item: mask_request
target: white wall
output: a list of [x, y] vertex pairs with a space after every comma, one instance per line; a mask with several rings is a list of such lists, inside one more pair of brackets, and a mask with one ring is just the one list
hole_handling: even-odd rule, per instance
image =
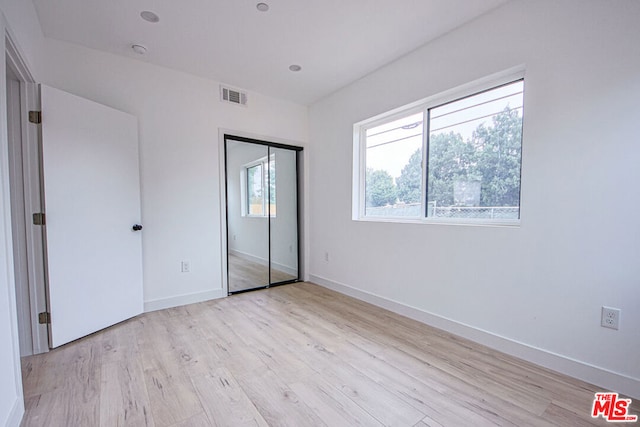
[[[156, 309], [223, 295], [221, 262], [220, 189], [218, 129], [224, 128], [280, 140], [292, 140], [304, 145], [307, 138], [307, 108], [302, 106], [253, 93], [249, 93], [249, 106], [244, 108], [219, 102], [219, 88], [217, 82], [154, 66], [138, 60], [125, 58], [43, 38], [32, 2], [21, 0], [1, 0], [0, 7], [7, 18], [8, 28], [37, 81], [136, 115], [139, 119], [142, 193], [145, 305], [147, 309]], [[5, 92], [4, 83], [0, 94], [2, 181], [0, 220], [0, 238], [7, 244], [0, 249], [0, 294], [0, 312], [4, 318], [0, 322], [0, 364], [3, 380], [0, 386], [0, 425], [18, 425], [23, 410], [11, 258], [9, 198], [8, 192]], [[187, 274], [180, 273], [180, 260], [191, 260], [192, 272]]]
[[[223, 295], [221, 266], [220, 191], [218, 128], [225, 128], [304, 143], [307, 139], [307, 108], [254, 93], [249, 93], [249, 103], [247, 108], [219, 102], [219, 83], [135, 60], [121, 57], [65, 43], [47, 39], [44, 46], [42, 82], [135, 115], [139, 118], [142, 192], [144, 287], [146, 309], [155, 309]], [[190, 260], [192, 273], [180, 273], [180, 260]]]
[[[310, 109], [309, 182], [310, 201], [311, 279], [548, 366], [640, 398], [640, 224], [636, 218], [640, 208], [639, 186], [640, 71], [640, 1], [551, 0], [534, 2], [514, 1], [448, 34], [313, 105]], [[351, 221], [352, 123], [512, 67], [526, 65], [521, 227], [507, 228], [359, 222]], [[620, 331], [600, 328], [600, 307], [604, 305], [623, 309]], [[329, 262], [324, 262], [324, 251], [329, 252]]]
[[[5, 58], [3, 54], [0, 61], [0, 121], [0, 172], [1, 176], [0, 199], [0, 253], [0, 379], [0, 425], [16, 425], [20, 419], [24, 410], [23, 405], [19, 348], [17, 328], [16, 300], [14, 283], [13, 252], [11, 233], [11, 216], [9, 186], [6, 108], [5, 63]], [[4, 25], [0, 24], [0, 31], [4, 32]]]
[[[0, 379], [0, 425], [17, 427], [20, 423], [24, 410], [16, 309], [12, 247], [10, 197], [8, 167], [8, 151], [6, 109], [6, 71], [5, 54], [1, 54], [0, 64], [0, 189], [0, 242], [4, 242], [0, 247]], [[0, 34], [4, 35], [7, 31], [19, 49], [31, 71], [35, 73], [35, 59], [38, 55], [42, 36], [33, 3], [20, 0], [1, 0], [0, 5]]]
[[42, 47], [43, 37], [38, 18], [32, 1], [17, 0], [0, 0], [0, 7], [6, 18], [8, 25], [8, 30], [19, 49], [23, 59], [33, 74], [37, 75], [38, 70], [36, 68]]
[[[0, 379], [0, 425], [7, 426], [18, 426], [24, 411], [22, 391], [20, 360], [17, 325], [16, 300], [14, 281], [13, 252], [11, 226], [11, 211], [10, 200], [7, 127], [6, 82], [6, 66], [5, 55], [2, 53], [0, 61], [0, 196], [0, 251]], [[0, 34], [5, 34], [6, 28], [6, 18], [0, 10]]]

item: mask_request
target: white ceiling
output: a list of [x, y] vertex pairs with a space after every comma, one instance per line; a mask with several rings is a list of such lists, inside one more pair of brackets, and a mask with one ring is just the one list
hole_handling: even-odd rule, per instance
[[[33, 0], [45, 36], [141, 60], [219, 81], [237, 87], [308, 105], [447, 32], [504, 3], [509, 0], [263, 0], [271, 6], [269, 12], [260, 12], [255, 8], [259, 0]], [[140, 14], [144, 10], [154, 11], [160, 18], [160, 22], [154, 25], [141, 19]], [[130, 49], [134, 42], [148, 47], [146, 56], [140, 56]], [[300, 64], [303, 70], [295, 74], [287, 68], [292, 64]]]

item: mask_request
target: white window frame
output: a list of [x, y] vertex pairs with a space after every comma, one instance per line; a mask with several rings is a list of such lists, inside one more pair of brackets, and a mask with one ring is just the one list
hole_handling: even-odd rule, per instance
[[[366, 171], [366, 134], [367, 130], [410, 115], [422, 112], [424, 113], [423, 151], [422, 156], [422, 171], [426, 168], [427, 155], [426, 151], [428, 134], [428, 110], [436, 107], [517, 81], [526, 79], [524, 66], [518, 66], [457, 87], [378, 115], [354, 124], [353, 129], [353, 163], [352, 186], [352, 219], [356, 221], [437, 224], [493, 226], [519, 226], [522, 218], [522, 202], [519, 207], [520, 211], [519, 219], [502, 219], [498, 220], [481, 218], [450, 218], [426, 217], [426, 180], [423, 173], [423, 182], [421, 186], [421, 216], [416, 217], [396, 216], [366, 216], [365, 212], [366, 204], [365, 183]], [[521, 157], [520, 199], [522, 200], [522, 155]]]
[[[260, 218], [276, 217], [276, 213], [270, 214], [269, 204], [268, 199], [269, 195], [267, 178], [266, 177], [270, 172], [264, 173], [268, 170], [270, 162], [275, 162], [275, 153], [256, 160], [243, 165], [240, 173], [241, 199], [241, 216], [245, 217]], [[262, 214], [251, 214], [249, 210], [248, 195], [249, 197], [248, 184], [248, 171], [252, 168], [261, 164], [262, 170], [261, 176], [263, 193], [262, 202]]]

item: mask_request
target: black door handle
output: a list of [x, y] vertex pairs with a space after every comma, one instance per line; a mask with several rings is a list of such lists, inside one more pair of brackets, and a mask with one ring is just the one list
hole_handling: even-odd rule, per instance
[[139, 224], [135, 224], [134, 226], [133, 224], [132, 230], [134, 231], [138, 231], [142, 230], [143, 226]]

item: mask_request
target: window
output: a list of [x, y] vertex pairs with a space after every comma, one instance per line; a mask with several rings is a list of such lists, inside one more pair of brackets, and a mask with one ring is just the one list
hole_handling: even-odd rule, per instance
[[276, 216], [276, 179], [275, 158], [272, 154], [268, 161], [266, 157], [255, 162], [245, 165], [241, 182], [244, 181], [245, 185], [243, 188], [244, 215], [249, 216], [262, 216], [266, 217], [268, 212], [271, 217]]
[[254, 166], [246, 167], [247, 181], [247, 197], [248, 215], [258, 215], [263, 216], [265, 212], [264, 205], [264, 194], [263, 187], [264, 189], [263, 178], [263, 164], [261, 163]]
[[354, 219], [386, 219], [473, 223], [517, 223], [520, 217], [520, 183], [524, 81], [521, 76], [503, 83], [490, 85], [489, 89], [469, 91], [463, 96], [425, 102], [393, 114], [355, 125], [357, 153], [355, 178], [359, 196], [354, 202]]

